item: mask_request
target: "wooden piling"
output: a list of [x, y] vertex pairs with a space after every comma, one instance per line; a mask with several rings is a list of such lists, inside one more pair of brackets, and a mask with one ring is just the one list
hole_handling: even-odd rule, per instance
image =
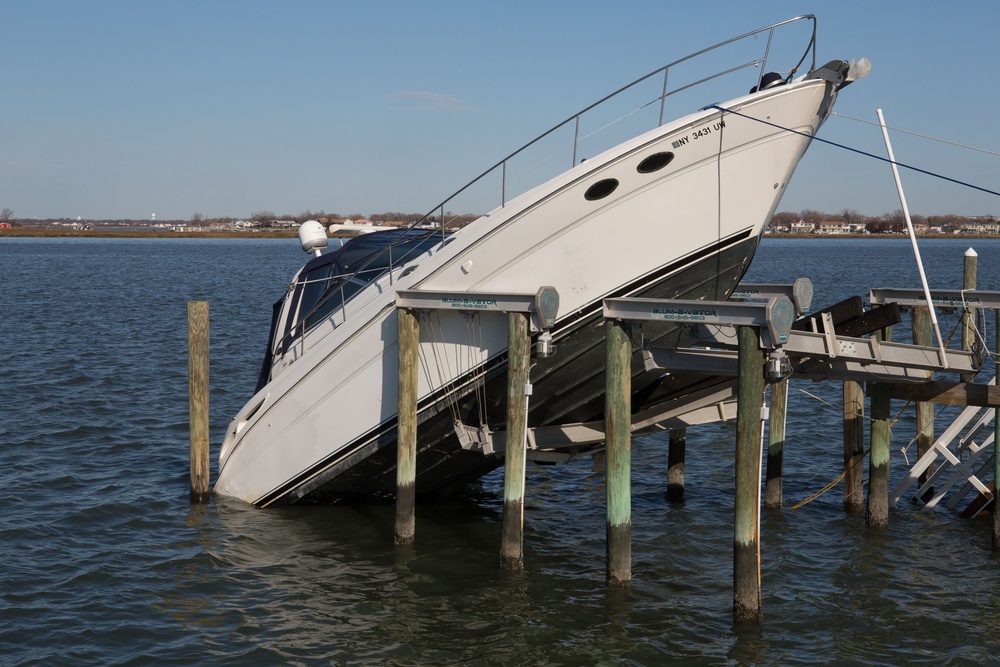
[[771, 396], [769, 413], [768, 442], [764, 504], [766, 509], [781, 509], [783, 500], [782, 490], [783, 480], [783, 451], [785, 440], [785, 433], [787, 406], [788, 380], [786, 379], [771, 385]]
[[606, 441], [607, 567], [606, 573], [608, 586], [627, 586], [631, 579], [631, 510], [630, 469], [631, 445], [631, 343], [626, 330], [627, 323], [609, 319], [605, 322], [606, 350], [606, 402], [605, 407]]
[[844, 464], [845, 468], [844, 491], [844, 512], [849, 513], [861, 513], [864, 508], [864, 494], [863, 485], [864, 471], [863, 467], [864, 455], [864, 394], [862, 382], [847, 380], [843, 384], [844, 419], [843, 423], [844, 441]]
[[[994, 495], [992, 531], [992, 548], [994, 552], [1000, 551], [1000, 510], [996, 501], [998, 493], [997, 488], [1000, 484], [1000, 408], [994, 408]], [[994, 350], [1000, 350], [1000, 310], [996, 310], [995, 315], [995, 345]], [[999, 369], [995, 369], [995, 375]]]
[[[977, 283], [977, 264], [978, 256], [975, 250], [970, 247], [964, 254], [963, 275], [963, 290], [975, 290]], [[963, 333], [962, 337], [963, 345], [962, 349], [967, 351], [972, 349], [974, 341], [974, 331], [975, 309], [968, 309], [963, 314]]]
[[411, 309], [397, 308], [398, 346], [398, 400], [397, 457], [397, 489], [394, 540], [397, 545], [413, 544], [415, 537], [415, 494], [417, 427], [417, 397], [419, 330], [418, 314]]
[[[963, 273], [963, 290], [975, 290], [977, 283], [977, 261], [978, 257], [976, 251], [970, 247], [964, 254]], [[971, 351], [975, 342], [975, 327], [976, 309], [969, 308], [962, 313], [962, 350]], [[964, 382], [972, 382], [975, 374], [961, 374], [960, 379]]]
[[738, 330], [738, 396], [736, 458], [735, 469], [736, 481], [734, 520], [734, 620], [737, 624], [762, 622], [762, 611], [760, 564], [760, 538], [759, 534], [761, 441], [761, 412], [764, 396], [764, 355], [759, 346], [759, 334], [753, 327], [741, 326]]
[[684, 493], [684, 472], [686, 449], [686, 428], [670, 429], [669, 436], [667, 482], [667, 499], [682, 500]]
[[871, 383], [871, 412], [869, 474], [868, 495], [866, 507], [866, 525], [871, 528], [888, 527], [888, 483], [890, 450], [891, 386], [886, 383]]
[[206, 301], [189, 301], [187, 305], [188, 325], [189, 420], [190, 442], [190, 499], [192, 503], [207, 503], [210, 497], [209, 408], [209, 307]]
[[[918, 400], [915, 404], [916, 418], [916, 439], [918, 459], [931, 449], [934, 441], [934, 403]], [[933, 346], [933, 335], [929, 309], [925, 307], [914, 307], [912, 314], [913, 340], [916, 345]], [[933, 463], [919, 478], [919, 486], [923, 485], [934, 471]], [[925, 494], [923, 498], [924, 502], [930, 501], [934, 494], [932, 486]]]
[[508, 381], [507, 422], [504, 478], [504, 498], [501, 549], [501, 567], [506, 570], [519, 571], [523, 569], [523, 521], [525, 474], [525, 441], [527, 424], [526, 401], [526, 388], [529, 380], [530, 358], [530, 337], [528, 329], [528, 314], [512, 311], [508, 316]]

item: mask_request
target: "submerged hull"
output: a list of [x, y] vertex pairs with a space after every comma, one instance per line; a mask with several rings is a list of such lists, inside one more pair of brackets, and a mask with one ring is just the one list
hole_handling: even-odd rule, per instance
[[[394, 278], [377, 281], [309, 334], [275, 366], [274, 376], [234, 419], [222, 448], [217, 491], [262, 506], [301, 501], [331, 501], [353, 495], [391, 495], [395, 489], [397, 365], [395, 293], [400, 289], [481, 293], [533, 293], [544, 284], [558, 289], [561, 309], [553, 331], [557, 355], [533, 362], [529, 428], [599, 419], [603, 411], [604, 351], [601, 306], [603, 298], [627, 296], [725, 300], [747, 270], [766, 222], [770, 220], [798, 162], [832, 105], [836, 87], [822, 80], [807, 80], [747, 96], [659, 127], [579, 165], [476, 221]], [[445, 310], [421, 321], [418, 452], [416, 488], [419, 493], [447, 493], [503, 464], [503, 455], [464, 449], [455, 433], [455, 421], [502, 430], [506, 405], [506, 319], [498, 314], [465, 315]], [[683, 392], [683, 386], [664, 386], [658, 373], [644, 373], [637, 350], [633, 358], [633, 408]], [[662, 342], [680, 334], [674, 326], [643, 327], [644, 342]]]

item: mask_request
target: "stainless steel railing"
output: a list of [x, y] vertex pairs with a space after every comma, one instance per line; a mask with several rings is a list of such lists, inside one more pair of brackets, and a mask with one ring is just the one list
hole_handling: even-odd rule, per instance
[[[659, 102], [657, 126], [663, 124], [667, 98], [724, 76], [750, 68], [759, 68], [755, 83], [758, 87], [766, 71], [777, 29], [800, 22], [812, 22], [807, 44], [796, 64], [788, 70], [787, 78], [791, 79], [811, 53], [810, 71], [816, 67], [816, 19], [814, 15], [803, 15], [745, 33], [692, 53], [659, 68], [618, 89], [579, 111], [522, 146], [486, 170], [434, 207], [420, 219], [407, 226], [412, 228], [433, 223], [439, 228], [443, 243], [446, 235], [446, 208], [460, 196], [493, 174], [499, 173], [500, 208], [508, 203], [508, 168], [512, 161], [560, 130], [572, 124], [573, 132], [570, 167], [577, 165], [581, 121], [584, 117], [655, 77], [662, 76], [662, 86], [657, 97], [642, 103], [640, 109]], [[699, 78], [670, 89], [670, 73], [679, 66], [720, 50], [725, 47], [767, 34], [761, 53]], [[352, 275], [338, 277], [341, 291], [348, 281], [371, 270], [370, 265], [378, 265], [382, 253], [390, 253], [389, 266], [392, 266], [391, 254], [395, 245], [391, 244], [371, 258]], [[307, 329], [304, 324], [323, 304], [322, 300], [310, 312], [299, 315], [298, 320], [289, 330], [295, 342], [302, 340]], [[341, 293], [341, 322], [346, 321], [346, 305], [351, 300]], [[388, 270], [391, 284], [393, 280], [393, 270]], [[335, 298], [336, 294], [329, 294], [327, 298]], [[290, 341], [285, 340], [286, 350]]]
[[[505, 206], [507, 202], [507, 179], [508, 165], [512, 160], [554, 133], [572, 123], [574, 127], [571, 167], [577, 164], [580, 122], [583, 116], [645, 82], [658, 76], [663, 76], [662, 93], [643, 107], [659, 101], [658, 125], [662, 125], [667, 98], [731, 73], [753, 67], [758, 67], [757, 86], [765, 73], [775, 33], [778, 28], [802, 21], [812, 21], [812, 28], [808, 43], [800, 59], [790, 71], [788, 77], [792, 77], [811, 53], [812, 57], [810, 71], [816, 67], [816, 19], [814, 15], [803, 15], [764, 27], [723, 41], [674, 61], [620, 88], [571, 116], [535, 138], [492, 166], [433, 208], [422, 218], [410, 226], [424, 225], [438, 213], [442, 233], [445, 228], [445, 210], [448, 205], [470, 188], [499, 170], [501, 179], [500, 190], [501, 195], [500, 206]], [[732, 44], [753, 38], [764, 33], [768, 36], [761, 56], [737, 64], [673, 89], [669, 89], [669, 77], [671, 70], [683, 64]]]

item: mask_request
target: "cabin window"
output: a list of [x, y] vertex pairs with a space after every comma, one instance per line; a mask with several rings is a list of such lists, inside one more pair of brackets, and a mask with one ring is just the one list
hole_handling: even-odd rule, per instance
[[316, 306], [314, 311], [305, 313], [305, 331], [309, 330], [321, 322], [367, 285], [365, 281], [355, 278], [347, 280], [340, 279], [330, 284], [325, 298]]
[[637, 167], [637, 172], [643, 174], [655, 172], [667, 166], [673, 159], [675, 155], [671, 152], [661, 152], [648, 156], [642, 160]]
[[336, 274], [335, 266], [331, 263], [308, 272], [301, 278], [302, 290], [299, 312], [306, 315], [312, 311], [331, 285], [331, 268], [335, 278]]
[[[321, 323], [363, 289], [386, 273], [390, 266], [398, 267], [424, 253], [440, 241], [440, 235], [433, 233], [416, 233], [412, 232], [380, 232], [381, 239], [373, 235], [350, 242], [338, 254], [329, 256], [332, 261], [324, 268], [320, 267], [306, 274], [303, 287], [302, 302], [298, 310], [298, 319], [302, 326], [292, 332], [293, 339]], [[366, 249], [366, 244], [375, 242], [371, 248]], [[387, 245], [395, 240], [396, 244], [391, 248]]]
[[612, 178], [604, 179], [590, 186], [585, 193], [585, 199], [589, 201], [593, 201], [605, 198], [614, 192], [617, 188], [619, 184], [619, 180]]

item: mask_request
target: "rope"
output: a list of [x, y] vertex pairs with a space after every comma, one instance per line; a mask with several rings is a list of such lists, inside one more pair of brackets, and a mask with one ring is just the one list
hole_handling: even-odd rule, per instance
[[[938, 142], [957, 147], [1000, 157], [1000, 152], [991, 151], [986, 149], [976, 147], [926, 135], [892, 126], [886, 125], [886, 128], [901, 133], [910, 135], [929, 140]], [[835, 112], [831, 112], [830, 115], [878, 127], [882, 127], [878, 123], [842, 114]]]
[[[844, 471], [833, 480], [818, 491], [791, 507], [793, 511], [818, 498], [839, 484], [853, 467], [869, 453], [870, 448], [865, 450], [862, 456], [853, 461]], [[799, 388], [801, 393], [839, 412], [841, 408], [811, 393]], [[902, 415], [912, 403], [912, 399], [906, 402], [889, 424], [890, 436], [890, 442], [892, 428], [898, 423]], [[914, 436], [905, 446], [900, 449], [900, 453], [909, 465], [906, 453], [909, 447], [916, 441], [918, 436]], [[945, 346], [950, 342], [961, 324], [961, 318], [949, 334]], [[949, 407], [942, 404], [934, 418], [938, 417]], [[867, 415], [861, 415], [864, 420], [871, 421], [871, 417]], [[980, 338], [985, 346], [985, 342], [980, 334]], [[963, 292], [963, 307], [964, 305], [964, 290]]]
[[869, 453], [870, 448], [864, 451], [860, 457], [851, 457], [855, 459], [838, 477], [815, 493], [791, 507], [792, 510], [796, 510], [818, 498], [833, 488], [843, 480], [846, 476], [859, 462], [863, 461], [865, 456]]
[[[485, 350], [481, 318], [478, 313], [473, 312], [465, 315], [469, 340], [467, 359], [468, 369], [479, 367], [481, 360], [475, 356], [475, 350]], [[480, 427], [487, 426], [485, 406], [486, 401], [485, 386], [485, 373], [479, 373], [473, 382]], [[479, 333], [478, 340], [476, 334], [477, 328]]]
[[751, 120], [816, 141], [857, 153], [864, 156], [901, 167], [936, 178], [996, 196], [1000, 196], [999, 192], [958, 180], [936, 173], [896, 161], [849, 146], [828, 140], [786, 127], [717, 105], [712, 105], [706, 108], [713, 108]]
[[[431, 343], [431, 352], [438, 375], [438, 383], [434, 382], [430, 375], [429, 364], [426, 359], [421, 358], [422, 364], [424, 368], [429, 387], [440, 386], [446, 390], [447, 402], [453, 421], [459, 421], [457, 398], [454, 394], [454, 381], [447, 378], [453, 378], [447, 356], [442, 353], [439, 356], [438, 347], [439, 343], [444, 348], [443, 332], [440, 341], [437, 334], [441, 328], [439, 316], [435, 310], [434, 315], [438, 322], [436, 327], [429, 313], [421, 313], [422, 317], [426, 318], [427, 325], [426, 330], [430, 333]], [[444, 357], [444, 365], [440, 357]]]

